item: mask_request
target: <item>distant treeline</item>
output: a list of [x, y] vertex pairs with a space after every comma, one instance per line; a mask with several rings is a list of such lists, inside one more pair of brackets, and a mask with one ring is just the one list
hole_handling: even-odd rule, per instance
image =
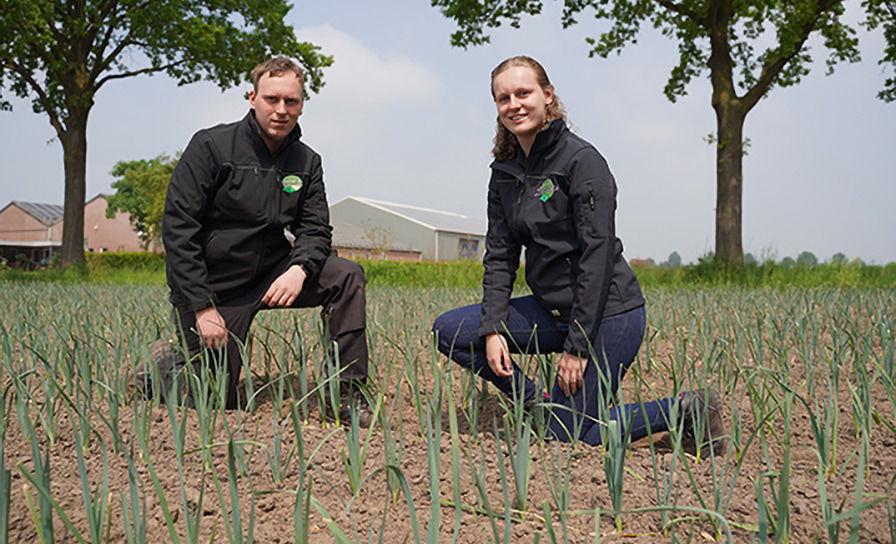
[[[772, 287], [866, 287], [891, 288], [896, 287], [896, 262], [885, 265], [868, 265], [855, 261], [818, 264], [802, 264], [795, 262], [776, 263], [771, 261], [747, 264], [742, 267], [729, 268], [707, 257], [695, 263], [674, 267], [654, 265], [635, 265], [634, 269], [643, 287], [692, 287], [715, 286]], [[81, 269], [61, 269], [50, 268], [29, 271], [7, 268], [0, 269], [0, 280], [82, 282], [123, 284], [164, 285], [164, 255], [152, 253], [104, 253], [87, 255], [86, 266]], [[474, 261], [432, 262], [362, 261], [369, 286], [440, 287], [477, 288], [481, 286], [483, 270], [482, 264]], [[517, 287], [524, 288], [524, 272], [521, 267], [517, 279]]]

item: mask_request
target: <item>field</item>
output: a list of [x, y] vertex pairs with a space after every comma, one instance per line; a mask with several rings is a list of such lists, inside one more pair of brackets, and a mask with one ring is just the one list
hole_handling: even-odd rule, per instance
[[[544, 441], [543, 411], [525, 414], [436, 353], [428, 330], [433, 318], [442, 311], [479, 300], [476, 289], [373, 287], [368, 292], [373, 398], [378, 418], [371, 428], [324, 422], [322, 408], [336, 395], [335, 382], [322, 379], [330, 362], [321, 346], [319, 317], [312, 311], [273, 311], [260, 314], [246, 349], [250, 363], [243, 375], [245, 411], [218, 410], [219, 382], [207, 374], [195, 378], [194, 387], [212, 390], [195, 409], [136, 399], [128, 374], [148, 362], [150, 342], [173, 334], [165, 290], [157, 286], [104, 286], [95, 284], [2, 282], [0, 288], [0, 382], [2, 386], [0, 501], [0, 541], [21, 542], [702, 542], [896, 542], [896, 454], [896, 369], [893, 364], [896, 293], [893, 289], [750, 289], [727, 287], [648, 289], [648, 336], [620, 392], [624, 403], [676, 395], [682, 390], [714, 386], [722, 395], [730, 446], [725, 456], [684, 454], [675, 431], [661, 445], [645, 439], [627, 446], [625, 435], [611, 436], [601, 448]], [[542, 356], [520, 361], [543, 381], [551, 358]]]

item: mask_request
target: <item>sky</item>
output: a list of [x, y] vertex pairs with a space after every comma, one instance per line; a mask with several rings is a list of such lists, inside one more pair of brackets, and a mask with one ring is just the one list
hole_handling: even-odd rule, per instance
[[[325, 72], [325, 87], [308, 101], [300, 121], [304, 141], [321, 154], [330, 204], [352, 195], [452, 211], [485, 220], [486, 194], [496, 111], [488, 89], [490, 70], [506, 57], [525, 53], [542, 62], [567, 110], [572, 130], [594, 144], [607, 159], [618, 184], [617, 235], [623, 240], [626, 258], [651, 258], [661, 262], [676, 250], [686, 263], [714, 249], [715, 149], [704, 140], [715, 128], [708, 75], [694, 80], [676, 103], [669, 102], [661, 92], [677, 57], [676, 44], [653, 29], [642, 30], [637, 41], [609, 59], [589, 58], [587, 39], [607, 27], [585, 15], [570, 29], [561, 29], [560, 2], [546, 2], [542, 15], [523, 19], [520, 29], [505, 27], [492, 32], [492, 44], [463, 50], [449, 45], [455, 25], [425, 0], [391, 0], [387, 2], [298, 0], [287, 17], [301, 40], [314, 42], [336, 60]], [[744, 160], [743, 249], [760, 258], [783, 258], [811, 250], [821, 261], [838, 252], [872, 263], [896, 262], [896, 106], [875, 98], [887, 75], [877, 63], [884, 46], [883, 36], [859, 30], [862, 63], [840, 65], [832, 76], [824, 75], [824, 51], [817, 39], [810, 42], [817, 61], [812, 73], [795, 87], [774, 89], [747, 117], [744, 131], [751, 144]], [[182, 150], [195, 130], [239, 119], [246, 113], [245, 86], [224, 91], [208, 81], [181, 87], [163, 75], [112, 81], [99, 91], [88, 125], [87, 198], [110, 191], [112, 165], [121, 160], [145, 159]], [[29, 101], [12, 98], [13, 112], [0, 112], [0, 208], [12, 199], [62, 204], [64, 183], [62, 150], [46, 116], [32, 113]]]

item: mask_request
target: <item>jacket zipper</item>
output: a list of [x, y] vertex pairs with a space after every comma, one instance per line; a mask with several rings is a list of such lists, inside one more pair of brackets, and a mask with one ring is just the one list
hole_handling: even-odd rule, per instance
[[[252, 278], [254, 282], [257, 279], [258, 271], [260, 267], [260, 263], [262, 258], [261, 253], [263, 247], [259, 246], [256, 246], [255, 257], [255, 261], [253, 269]], [[256, 165], [253, 169], [253, 172], [255, 176], [255, 190], [258, 190], [259, 180], [259, 169]]]
[[514, 220], [516, 229], [521, 232], [522, 230], [519, 218], [523, 196], [527, 189], [526, 182], [528, 171], [528, 161], [524, 161], [523, 173], [516, 178], [518, 183], [520, 184], [517, 201], [515, 208], [515, 215]]

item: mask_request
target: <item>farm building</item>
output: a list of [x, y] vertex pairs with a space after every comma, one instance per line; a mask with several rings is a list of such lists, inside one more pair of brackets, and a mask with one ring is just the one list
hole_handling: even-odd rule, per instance
[[54, 251], [61, 246], [63, 207], [58, 205], [18, 201], [12, 201], [0, 211], [0, 258], [8, 262], [19, 260], [35, 263], [43, 262], [51, 257]]
[[331, 222], [334, 226], [334, 240], [338, 241], [342, 235], [340, 231], [354, 231], [357, 238], [359, 232], [363, 233], [362, 238], [376, 248], [400, 247], [418, 251], [422, 260], [440, 260], [481, 259], [484, 252], [485, 222], [456, 213], [353, 196], [349, 196], [330, 206]]
[[362, 259], [385, 260], [418, 261], [422, 260], [421, 251], [403, 244], [386, 240], [379, 236], [375, 230], [366, 229], [358, 226], [346, 223], [337, 223], [333, 225], [333, 247], [339, 256], [351, 260]]
[[[36, 264], [46, 262], [61, 246], [63, 223], [63, 207], [59, 205], [19, 201], [12, 201], [0, 211], [0, 257], [11, 263], [18, 260]], [[111, 219], [106, 217], [107, 201], [105, 195], [99, 194], [85, 204], [85, 225], [84, 230], [85, 250], [89, 252], [124, 251], [142, 251], [143, 247], [137, 234], [130, 224], [128, 215], [119, 213]]]

